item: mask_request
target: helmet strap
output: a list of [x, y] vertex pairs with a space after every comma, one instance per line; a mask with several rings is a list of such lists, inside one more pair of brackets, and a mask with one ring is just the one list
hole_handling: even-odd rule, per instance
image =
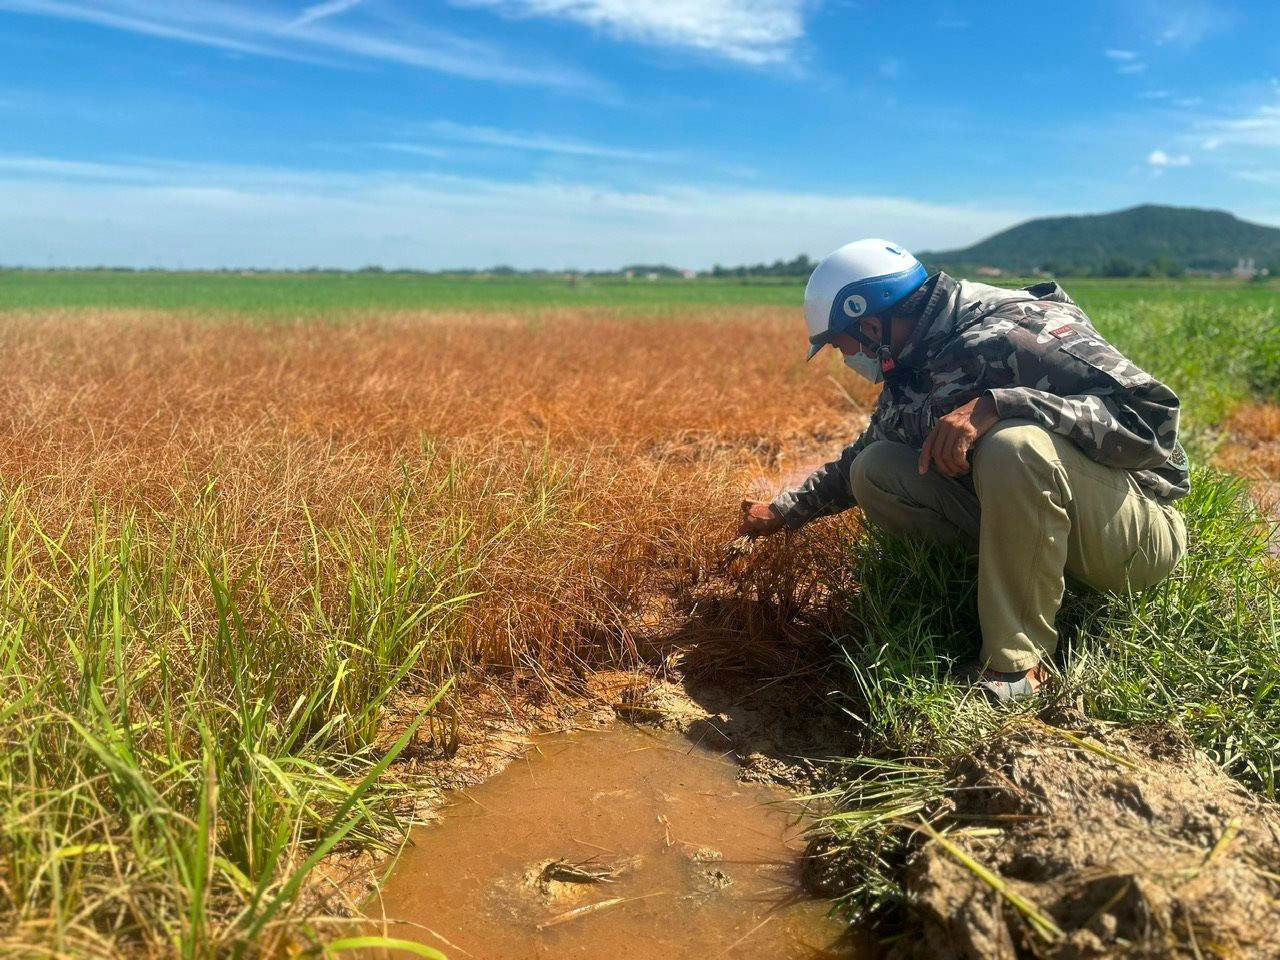
[[877, 355], [880, 348], [880, 344], [873, 340], [862, 332], [856, 322], [843, 332], [853, 337], [859, 343]]
[[891, 354], [892, 324], [892, 318], [888, 315], [881, 315], [882, 334], [880, 343], [876, 351], [882, 373], [888, 374], [895, 369], [896, 363]]
[[880, 342], [876, 342], [864, 334], [856, 323], [844, 331], [872, 352], [878, 360], [882, 373], [888, 373], [896, 369], [896, 363], [891, 354], [892, 326], [892, 318], [887, 315], [881, 315], [881, 322], [882, 331]]

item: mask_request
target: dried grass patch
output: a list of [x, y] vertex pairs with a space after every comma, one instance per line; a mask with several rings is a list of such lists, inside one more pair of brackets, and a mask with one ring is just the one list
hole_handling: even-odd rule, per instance
[[1240, 406], [1232, 412], [1223, 425], [1227, 437], [1219, 451], [1218, 460], [1225, 469], [1246, 477], [1256, 479], [1280, 480], [1280, 404], [1251, 403]]
[[[561, 310], [537, 315], [401, 314], [328, 323], [207, 322], [187, 316], [111, 311], [6, 316], [0, 324], [11, 347], [0, 358], [0, 478], [42, 524], [87, 523], [95, 508], [137, 512], [146, 529], [166, 537], [172, 524], [216, 527], [219, 546], [286, 592], [312, 579], [313, 524], [333, 528], [362, 513], [376, 524], [399, 495], [411, 532], [451, 515], [477, 547], [485, 601], [472, 615], [466, 644], [475, 660], [509, 662], [530, 649], [550, 668], [581, 655], [625, 656], [629, 647], [626, 625], [652, 590], [698, 579], [732, 532], [741, 493], [768, 493], [768, 477], [835, 451], [855, 432], [859, 415], [842, 391], [851, 387], [830, 360], [805, 366], [795, 312], [772, 309], [706, 310], [678, 320]], [[874, 400], [870, 387], [854, 391], [864, 405]]]

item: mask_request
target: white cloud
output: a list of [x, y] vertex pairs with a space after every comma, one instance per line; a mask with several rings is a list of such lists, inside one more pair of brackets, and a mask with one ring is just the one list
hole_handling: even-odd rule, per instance
[[1197, 124], [1198, 133], [1205, 138], [1205, 146], [1209, 149], [1218, 149], [1224, 147], [1239, 147], [1265, 150], [1280, 150], [1280, 104], [1261, 104], [1250, 113], [1230, 118], [1203, 120]]
[[1234, 170], [1234, 175], [1240, 179], [1269, 186], [1280, 186], [1280, 170], [1246, 170]]
[[0, 208], [5, 210], [6, 229], [0, 235], [0, 263], [37, 265], [216, 266], [304, 267], [314, 265], [357, 267], [368, 263], [429, 268], [512, 264], [519, 267], [614, 267], [628, 262], [659, 261], [693, 267], [777, 259], [803, 251], [817, 257], [857, 236], [886, 236], [918, 249], [962, 246], [1027, 217], [1027, 211], [980, 205], [933, 204], [902, 197], [809, 193], [675, 184], [631, 193], [587, 183], [517, 183], [431, 174], [375, 172], [347, 173], [174, 164], [83, 164], [56, 158], [0, 158]]
[[376, 148], [416, 156], [437, 159], [443, 159], [450, 156], [450, 152], [442, 147], [412, 143], [396, 142], [375, 142], [367, 145]]
[[67, 160], [46, 157], [8, 154], [0, 156], [0, 176], [6, 174], [68, 180], [92, 180], [112, 182], [159, 182], [167, 178], [164, 172], [156, 167], [128, 164], [109, 164]]
[[1146, 64], [1140, 60], [1137, 52], [1126, 49], [1108, 48], [1103, 51], [1104, 56], [1116, 64], [1116, 72], [1122, 74], [1136, 74], [1144, 72], [1147, 68]]
[[455, 5], [490, 8], [510, 16], [566, 19], [593, 27], [619, 39], [654, 45], [695, 49], [752, 65], [781, 62], [790, 58], [793, 46], [804, 35], [804, 16], [812, 0], [451, 0]]
[[669, 152], [643, 151], [600, 144], [573, 138], [561, 138], [535, 133], [507, 130], [483, 126], [464, 125], [448, 121], [437, 121], [428, 125], [428, 129], [436, 136], [447, 140], [481, 146], [503, 148], [534, 152], [609, 159], [655, 162], [671, 162], [679, 159], [678, 155]]
[[365, 0], [327, 0], [327, 1], [306, 7], [288, 26], [295, 29], [317, 21], [342, 14], [360, 5]]
[[1191, 165], [1191, 158], [1185, 154], [1171, 155], [1162, 150], [1158, 149], [1152, 151], [1147, 158], [1147, 162], [1150, 166], [1158, 168], [1185, 167]]
[[[1152, 134], [1193, 154], [1154, 151], [1149, 159], [1152, 172], [1158, 174], [1172, 166], [1191, 166], [1192, 160], [1205, 171], [1198, 179], [1208, 184], [1230, 178], [1271, 185], [1280, 174], [1271, 175], [1267, 171], [1280, 171], [1280, 82], [1263, 82], [1210, 98], [1193, 97], [1177, 98], [1172, 102], [1188, 112], [1169, 116], [1182, 119], [1181, 131], [1170, 131], [1163, 122], [1161, 132]], [[1212, 113], [1203, 110], [1191, 111], [1207, 100], [1214, 108]], [[1262, 191], [1257, 194], [1259, 200], [1268, 195]]]
[[499, 48], [418, 24], [401, 24], [392, 30], [378, 23], [361, 29], [336, 29], [320, 21], [356, 4], [338, 0], [309, 7], [314, 14], [297, 30], [297, 21], [268, 5], [237, 0], [166, 0], [165, 4], [143, 0], [0, 0], [0, 10], [94, 24], [102, 27], [209, 47], [236, 53], [299, 61], [328, 66], [348, 66], [373, 61], [444, 73], [476, 80], [598, 91], [601, 83], [575, 69], [551, 63], [541, 64]]
[[[60, 0], [0, 0], [0, 10], [91, 23], [103, 27], [201, 45], [229, 51], [317, 63], [317, 58], [302, 51], [293, 51], [249, 41], [232, 35], [232, 31], [221, 32], [183, 25], [180, 18], [153, 17], [150, 11], [130, 0], [107, 0], [92, 6], [83, 3]], [[256, 31], [261, 35], [267, 31]]]
[[1161, 100], [1169, 98], [1170, 94], [1168, 91], [1162, 90], [1148, 90], [1139, 95], [1146, 99], [1150, 99]]
[[1236, 23], [1237, 15], [1233, 5], [1222, 0], [1145, 0], [1143, 21], [1152, 39], [1157, 44], [1191, 49], [1211, 36], [1229, 29]]

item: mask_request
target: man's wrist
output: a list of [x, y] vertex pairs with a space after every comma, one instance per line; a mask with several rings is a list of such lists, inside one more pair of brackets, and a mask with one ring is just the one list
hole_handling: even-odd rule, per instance
[[803, 515], [803, 512], [787, 505], [788, 493], [784, 493], [769, 504], [770, 511], [775, 516], [790, 530], [795, 530], [802, 526], [808, 518]]
[[998, 395], [1001, 391], [1000, 388], [993, 388], [985, 391], [980, 395], [978, 407], [980, 408], [985, 407], [996, 420], [1002, 419], [1003, 415], [1000, 409], [1000, 399]]
[[988, 390], [979, 396], [973, 410], [970, 421], [977, 421], [974, 425], [983, 433], [1001, 419], [994, 395]]

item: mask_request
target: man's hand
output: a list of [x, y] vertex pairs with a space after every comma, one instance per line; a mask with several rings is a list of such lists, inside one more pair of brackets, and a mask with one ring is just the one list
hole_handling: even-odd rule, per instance
[[925, 441], [918, 460], [918, 472], [922, 475], [926, 473], [932, 460], [939, 472], [948, 477], [962, 476], [970, 471], [968, 456], [973, 446], [998, 420], [994, 402], [986, 393], [941, 418]]
[[785, 528], [785, 522], [769, 503], [748, 500], [744, 500], [741, 505], [741, 520], [737, 535], [753, 537], [770, 536]]

